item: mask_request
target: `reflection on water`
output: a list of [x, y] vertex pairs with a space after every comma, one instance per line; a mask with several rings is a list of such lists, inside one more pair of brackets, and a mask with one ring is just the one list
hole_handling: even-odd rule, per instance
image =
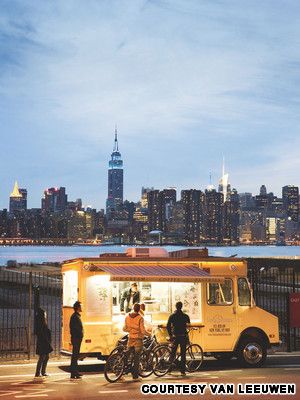
[[[100, 254], [110, 252], [125, 252], [129, 246], [119, 246], [114, 246], [0, 246], [0, 265], [6, 265], [7, 260], [15, 260], [18, 262], [24, 262], [28, 263], [33, 262], [39, 263], [44, 262], [59, 262], [79, 257], [98, 257]], [[288, 257], [300, 256], [300, 246], [229, 246], [227, 247], [209, 247], [209, 255], [222, 256], [229, 256], [235, 254], [239, 257], [280, 256]], [[187, 247], [181, 246], [164, 246], [168, 250], [178, 250]]]

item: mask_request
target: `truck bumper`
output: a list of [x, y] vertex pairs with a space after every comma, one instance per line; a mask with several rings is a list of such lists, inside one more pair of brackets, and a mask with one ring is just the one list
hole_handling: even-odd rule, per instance
[[[80, 353], [79, 358], [77, 359], [82, 360], [87, 357], [96, 358], [100, 360], [106, 360], [108, 356], [104, 356], [100, 353]], [[71, 357], [72, 356], [72, 352], [65, 350], [61, 350], [60, 353], [62, 355]]]

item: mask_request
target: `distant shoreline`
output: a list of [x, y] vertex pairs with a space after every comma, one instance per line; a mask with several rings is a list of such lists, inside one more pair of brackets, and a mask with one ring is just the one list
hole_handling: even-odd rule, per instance
[[[84, 257], [99, 257], [100, 254], [107, 253], [124, 253], [128, 247], [137, 247], [137, 245], [130, 244], [114, 245], [107, 244], [98, 246], [92, 245], [73, 245], [67, 246], [51, 245], [36, 245], [0, 246], [0, 265], [6, 266], [8, 262], [12, 263], [31, 264], [53, 263], [56, 262], [60, 263], [67, 260]], [[209, 255], [220, 257], [233, 257], [235, 256], [244, 258], [247, 257], [300, 257], [300, 246], [295, 246], [289, 245], [285, 246], [281, 246], [262, 244], [258, 245], [252, 244], [241, 244], [233, 246], [224, 245], [218, 246], [203, 244], [196, 246], [188, 246], [179, 244], [175, 245], [173, 244], [169, 245], [164, 243], [162, 246], [169, 251], [187, 248], [202, 248], [207, 247]], [[149, 247], [149, 245], [139, 245], [139, 247]], [[158, 246], [157, 244], [152, 246]]]
[[193, 247], [229, 247], [252, 246], [256, 247], [259, 246], [274, 246], [278, 247], [285, 246], [295, 247], [300, 246], [300, 243], [295, 244], [289, 243], [285, 244], [269, 243], [236, 243], [232, 244], [228, 243], [217, 243], [219, 244], [211, 243], [201, 243], [193, 245], [188, 244], [184, 243], [164, 243], [146, 244], [124, 243], [103, 243], [99, 244], [85, 243], [68, 243], [64, 244], [60, 243], [56, 244], [57, 243], [35, 243], [31, 244], [25, 243], [8, 243], [6, 244], [0, 243], [0, 248], [3, 247], [93, 247], [98, 248], [112, 246], [116, 246], [149, 247], [162, 247], [166, 246]]

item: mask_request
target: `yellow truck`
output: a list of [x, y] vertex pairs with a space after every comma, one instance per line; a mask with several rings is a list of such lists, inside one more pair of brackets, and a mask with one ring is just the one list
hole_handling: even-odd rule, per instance
[[[187, 249], [168, 252], [162, 248], [132, 248], [123, 253], [112, 253], [102, 254], [96, 258], [81, 258], [65, 261], [62, 266], [63, 284], [63, 310], [62, 353], [70, 354], [72, 350], [69, 329], [69, 322], [73, 309], [74, 302], [78, 300], [82, 302], [82, 318], [84, 333], [80, 357], [93, 356], [104, 359], [110, 354], [120, 337], [124, 335], [123, 329], [125, 315], [121, 308], [122, 294], [133, 282], [137, 283], [141, 302], [146, 304], [145, 320], [154, 327], [165, 324], [177, 301], [182, 301], [184, 310], [190, 317], [192, 325], [200, 327], [193, 334], [193, 343], [197, 343], [203, 348], [204, 354], [211, 355], [219, 359], [229, 359], [236, 356], [244, 366], [253, 367], [261, 366], [265, 361], [268, 348], [279, 343], [279, 330], [277, 317], [256, 306], [247, 277], [247, 261], [237, 258], [209, 257], [206, 249]], [[163, 342], [167, 333], [163, 331], [158, 339]]]

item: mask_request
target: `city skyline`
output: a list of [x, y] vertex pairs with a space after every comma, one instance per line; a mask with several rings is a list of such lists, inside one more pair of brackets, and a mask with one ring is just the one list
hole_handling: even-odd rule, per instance
[[[223, 190], [221, 182], [224, 177], [224, 174], [220, 174], [219, 185], [217, 181], [213, 184], [212, 182], [204, 187], [192, 187], [188, 188], [186, 187], [179, 190], [177, 186], [167, 186], [166, 188], [150, 186], [149, 187], [143, 186], [140, 189], [137, 198], [133, 199], [129, 199], [124, 196], [124, 201], [130, 201], [136, 203], [141, 202], [143, 190], [148, 189], [153, 191], [158, 190], [165, 190], [174, 189], [180, 195], [182, 191], [191, 190], [197, 190], [202, 192], [214, 190], [223, 194]], [[1, 209], [9, 209], [10, 200], [14, 195], [17, 191], [26, 191], [26, 208], [30, 209], [33, 208], [42, 208], [43, 196], [50, 190], [55, 190], [57, 191], [62, 188], [67, 190], [69, 195], [71, 199], [76, 200], [82, 200], [82, 196], [75, 198], [68, 190], [67, 186], [58, 186], [44, 189], [43, 193], [41, 193], [40, 202], [39, 206], [35, 207], [30, 207], [30, 190], [29, 193], [29, 203], [27, 208], [27, 196], [28, 188], [19, 189], [19, 183], [16, 179], [13, 186], [12, 192], [7, 198], [7, 206]], [[260, 195], [263, 187], [266, 192], [266, 194], [271, 193], [276, 197], [282, 199], [283, 189], [286, 187], [298, 187], [297, 185], [291, 184], [287, 184], [282, 187], [280, 193], [275, 193], [272, 189], [268, 187], [264, 184], [258, 184], [257, 191], [253, 192], [247, 191], [243, 192], [239, 192], [236, 188], [228, 183], [228, 190], [237, 190], [237, 194], [249, 194], [253, 196]], [[89, 204], [82, 204], [82, 208], [93, 208], [99, 210], [103, 210], [107, 212], [107, 208], [104, 203], [103, 207], [95, 207]], [[229, 174], [226, 172], [226, 179], [228, 179]], [[107, 204], [107, 198], [106, 201]]]
[[236, 244], [242, 242], [277, 243], [281, 245], [298, 242], [300, 237], [299, 220], [299, 187], [288, 185], [282, 186], [282, 198], [277, 197], [262, 184], [259, 190], [259, 194], [241, 193], [231, 186], [228, 172], [225, 167], [225, 159], [223, 158], [222, 171], [218, 189], [211, 182], [204, 191], [194, 188], [182, 190], [178, 200], [176, 188], [165, 188], [161, 190], [153, 187], [141, 189], [141, 197], [134, 202], [124, 199], [123, 170], [123, 161], [118, 142], [118, 135], [116, 126], [113, 150], [108, 164], [107, 177], [107, 190], [106, 211], [84, 206], [81, 198], [70, 200], [65, 187], [52, 187], [44, 191], [44, 196], [41, 200], [41, 208], [27, 208], [27, 188], [19, 188], [17, 180], [9, 197], [9, 212], [0, 209], [0, 235], [5, 243], [7, 239], [12, 242], [25, 239], [60, 243], [69, 240], [108, 240], [141, 244], [152, 240], [154, 235], [159, 235], [158, 241], [166, 240], [172, 243], [181, 243], [198, 244], [203, 242]]
[[178, 191], [191, 188], [203, 190], [209, 183], [210, 172], [216, 189], [221, 175], [221, 162], [224, 154], [231, 185], [240, 192], [258, 193], [260, 185], [265, 184], [268, 190], [281, 197], [281, 187], [290, 184], [298, 186], [300, 161], [297, 152], [300, 142], [297, 129], [299, 125], [298, 72], [300, 61], [297, 51], [297, 38], [300, 32], [298, 20], [300, 5], [296, 2], [280, 3], [255, 1], [247, 4], [235, 2], [134, 1], [126, 4], [115, 1], [107, 3], [91, 1], [88, 5], [75, 1], [41, 4], [31, 1], [4, 1], [1, 6], [0, 105], [1, 138], [0, 209], [8, 208], [8, 198], [15, 181], [28, 190], [28, 208], [39, 207], [42, 194], [46, 187], [66, 187], [71, 199], [82, 197], [83, 204], [104, 209], [107, 195], [107, 157], [110, 152], [114, 125], [117, 123], [124, 164], [124, 199], [135, 201], [139, 198], [141, 186], [160, 188], [176, 186]]

